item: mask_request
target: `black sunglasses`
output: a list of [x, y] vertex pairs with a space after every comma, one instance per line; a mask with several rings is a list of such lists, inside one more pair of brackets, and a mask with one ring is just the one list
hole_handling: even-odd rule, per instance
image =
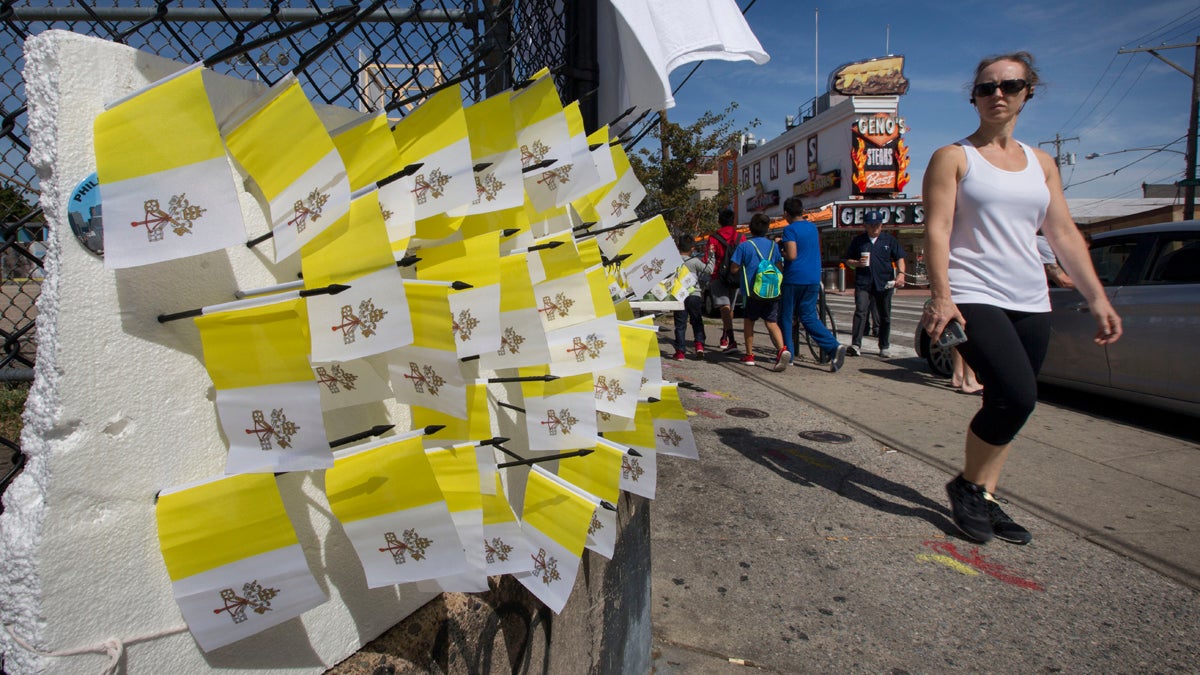
[[983, 82], [975, 84], [972, 90], [972, 95], [979, 98], [985, 98], [993, 95], [998, 89], [1005, 95], [1014, 95], [1023, 90], [1027, 89], [1029, 85], [1027, 81], [1023, 79], [1008, 79], [998, 83], [992, 82]]

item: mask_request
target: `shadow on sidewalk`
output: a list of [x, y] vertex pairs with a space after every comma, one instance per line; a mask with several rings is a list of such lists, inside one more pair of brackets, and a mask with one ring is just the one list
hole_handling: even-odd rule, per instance
[[713, 430], [724, 444], [790, 481], [799, 485], [820, 487], [861, 504], [888, 514], [921, 519], [949, 535], [957, 533], [950, 520], [948, 508], [910, 487], [884, 478], [844, 460], [808, 446], [767, 436], [759, 436], [750, 429], [731, 427]]

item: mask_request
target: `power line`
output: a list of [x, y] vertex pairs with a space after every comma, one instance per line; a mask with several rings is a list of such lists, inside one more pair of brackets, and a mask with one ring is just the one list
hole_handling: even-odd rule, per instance
[[1084, 130], [1084, 132], [1093, 130], [1105, 121], [1120, 105], [1131, 92], [1148, 68], [1151, 62], [1147, 60], [1143, 68], [1138, 74], [1133, 81], [1122, 95], [1120, 99], [1114, 104], [1102, 118]]

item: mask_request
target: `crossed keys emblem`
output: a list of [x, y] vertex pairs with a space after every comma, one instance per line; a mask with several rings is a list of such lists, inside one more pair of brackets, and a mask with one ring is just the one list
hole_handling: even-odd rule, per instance
[[601, 375], [597, 377], [594, 387], [594, 393], [597, 400], [604, 398], [611, 402], [615, 401], [621, 396], [625, 394], [625, 391], [621, 385], [619, 380], [615, 379], [609, 380], [607, 375]]
[[560, 185], [567, 185], [570, 181], [570, 173], [573, 167], [573, 163], [553, 169], [550, 169], [543, 172], [536, 183], [544, 185], [549, 190], [554, 191]]
[[252, 410], [253, 428], [244, 430], [246, 434], [258, 436], [261, 450], [268, 451], [273, 449], [272, 441], [277, 442], [281, 448], [290, 448], [292, 436], [296, 434], [300, 427], [287, 419], [282, 409], [273, 409], [268, 423], [262, 410]]
[[498, 356], [503, 356], [508, 352], [515, 354], [520, 353], [520, 347], [522, 343], [526, 341], [526, 338], [518, 333], [515, 328], [510, 326], [505, 328], [501, 336], [500, 347], [497, 351]]
[[578, 423], [578, 419], [572, 415], [569, 409], [565, 408], [560, 410], [556, 413], [553, 409], [547, 411], [547, 419], [539, 423], [547, 427], [547, 433], [552, 436], [557, 435], [559, 431], [565, 434], [569, 434], [574, 425]]
[[295, 226], [297, 233], [304, 232], [309, 220], [316, 221], [321, 217], [324, 205], [328, 202], [329, 196], [318, 189], [314, 189], [306, 198], [296, 201], [294, 205], [294, 217], [286, 224]]
[[351, 391], [355, 389], [355, 382], [360, 376], [346, 371], [339, 364], [335, 364], [327, 371], [324, 366], [319, 366], [314, 369], [318, 378], [318, 383], [326, 386], [331, 394], [336, 394], [340, 392], [340, 387], [344, 387], [346, 390]]
[[489, 541], [484, 539], [485, 560], [487, 564], [492, 564], [498, 561], [507, 561], [510, 553], [513, 551], [513, 547], [507, 544], [500, 537], [495, 537]]
[[239, 624], [247, 620], [246, 611], [248, 607], [260, 615], [271, 610], [270, 601], [279, 593], [278, 589], [264, 588], [255, 580], [243, 585], [243, 596], [239, 596], [231, 587], [220, 591], [220, 597], [224, 603], [223, 607], [212, 610], [215, 615], [227, 611], [235, 624]]
[[145, 226], [149, 242], [162, 241], [166, 227], [170, 224], [172, 232], [178, 236], [193, 233], [194, 221], [202, 217], [206, 209], [191, 204], [184, 193], [170, 197], [167, 211], [162, 210], [158, 199], [146, 199], [143, 204], [145, 220], [131, 222], [131, 227]]
[[473, 203], [478, 204], [485, 199], [488, 201], [494, 201], [500, 191], [504, 188], [506, 184], [497, 178], [495, 173], [488, 173], [482, 177], [475, 175], [476, 191], [477, 195]]
[[540, 576], [544, 584], [549, 585], [554, 581], [560, 580], [561, 576], [557, 568], [557, 559], [551, 556], [549, 558], [545, 549], [541, 547], [536, 555], [530, 555], [534, 562], [534, 567], [533, 572], [534, 576]]
[[520, 148], [522, 166], [526, 168], [543, 160], [549, 149], [539, 138], [531, 144], [522, 145]]
[[645, 264], [642, 269], [641, 278], [647, 280], [651, 280], [655, 277], [661, 274], [665, 261], [666, 260], [659, 258], [653, 258], [650, 263]]
[[622, 477], [637, 482], [645, 471], [640, 465], [636, 458], [627, 455], [622, 458]]
[[594, 511], [592, 517], [590, 524], [589, 523], [588, 535], [594, 535], [598, 530], [604, 529], [604, 526]]
[[676, 447], [679, 446], [683, 439], [681, 435], [674, 429], [670, 429], [666, 427], [660, 427], [657, 437], [666, 443]]
[[384, 537], [387, 547], [378, 549], [381, 552], [387, 552], [391, 554], [396, 565], [400, 565], [406, 562], [406, 554], [416, 561], [424, 559], [427, 550], [433, 543], [431, 539], [420, 536], [414, 528], [403, 531], [403, 542], [392, 532], [385, 532]]
[[341, 330], [344, 344], [353, 344], [356, 339], [356, 333], [360, 332], [363, 338], [369, 338], [376, 334], [379, 322], [388, 314], [387, 310], [376, 308], [373, 303], [373, 298], [368, 298], [359, 303], [359, 315], [354, 314], [353, 305], [343, 305], [341, 309], [341, 323], [330, 327], [334, 332]]
[[599, 358], [601, 350], [607, 345], [606, 341], [600, 338], [598, 334], [593, 333], [586, 336], [586, 338], [576, 337], [573, 338], [572, 346], [565, 351], [573, 354], [577, 362], [584, 362], [587, 357], [594, 359]]
[[445, 385], [445, 379], [438, 375], [435, 369], [431, 365], [420, 366], [414, 362], [410, 362], [410, 374], [403, 375], [403, 378], [411, 380], [416, 393], [424, 393], [425, 388], [428, 388], [430, 394], [436, 397], [441, 386]]
[[416, 200], [418, 204], [425, 204], [429, 196], [438, 199], [444, 194], [446, 185], [450, 182], [451, 178], [443, 173], [441, 169], [438, 168], [431, 171], [427, 179], [424, 173], [417, 175], [415, 179], [415, 187], [410, 191], [416, 195]]
[[456, 335], [458, 339], [465, 342], [470, 340], [473, 330], [480, 324], [479, 320], [472, 316], [470, 309], [464, 309], [458, 313], [457, 317], [452, 316], [452, 334]]
[[631, 192], [620, 192], [617, 199], [612, 200], [611, 204], [612, 208], [611, 215], [615, 216], [619, 216], [630, 206], [631, 196]]
[[553, 321], [556, 317], [561, 318], [567, 317], [570, 313], [570, 309], [576, 302], [564, 292], [560, 292], [555, 295], [553, 299], [549, 295], [543, 296], [543, 307], [537, 309], [539, 313], [545, 313], [547, 321]]

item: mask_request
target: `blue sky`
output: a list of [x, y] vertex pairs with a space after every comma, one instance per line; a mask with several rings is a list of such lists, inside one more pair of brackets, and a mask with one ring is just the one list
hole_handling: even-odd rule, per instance
[[[910, 129], [906, 139], [913, 151], [911, 196], [917, 194], [927, 161], [934, 149], [972, 133], [978, 120], [965, 93], [975, 65], [983, 56], [1018, 50], [1029, 50], [1036, 58], [1044, 84], [1022, 114], [1015, 134], [1032, 146], [1059, 136], [1080, 138], [1063, 145], [1063, 151], [1076, 153], [1077, 165], [1062, 167], [1068, 198], [1141, 197], [1141, 183], [1168, 183], [1183, 178], [1184, 155], [1168, 152], [1124, 152], [1086, 161], [1086, 154], [1166, 146], [1182, 153], [1187, 132], [1191, 79], [1147, 53], [1117, 54], [1117, 49], [1192, 43], [1200, 33], [1200, 6], [1193, 0], [1095, 0], [990, 2], [876, 1], [817, 3], [788, 0], [737, 0], [749, 24], [772, 59], [761, 67], [748, 62], [705, 61], [676, 95], [676, 107], [667, 112], [671, 122], [689, 124], [707, 110], [720, 111], [734, 100], [740, 105], [734, 116], [741, 126], [756, 118], [762, 121], [754, 135], [770, 139], [783, 132], [785, 118], [814, 96], [814, 60], [819, 71], [819, 90], [824, 93], [829, 73], [840, 64], [888, 54], [905, 55], [910, 90], [900, 101], [900, 113]], [[1159, 53], [1190, 72], [1195, 60], [1193, 47], [1164, 50]], [[814, 55], [814, 9], [819, 7], [819, 53]], [[687, 64], [670, 75], [675, 88], [693, 67]], [[1041, 146], [1053, 156], [1053, 145]]]

